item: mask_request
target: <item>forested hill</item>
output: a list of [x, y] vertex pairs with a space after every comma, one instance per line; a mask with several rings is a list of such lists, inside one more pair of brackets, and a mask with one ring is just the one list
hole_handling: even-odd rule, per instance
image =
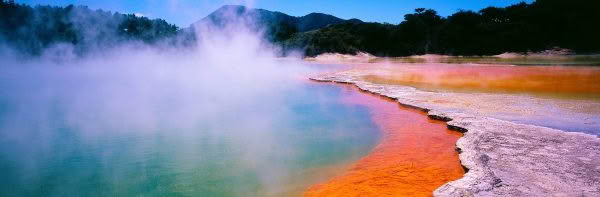
[[[15, 4], [0, 0], [0, 49], [7, 46], [22, 54], [40, 56], [46, 49], [63, 46], [73, 47], [72, 51], [77, 55], [84, 55], [91, 51], [106, 51], [123, 43], [140, 42], [148, 44], [165, 43], [167, 47], [175, 45], [189, 47], [195, 46], [195, 38], [196, 34], [193, 27], [181, 29], [161, 19], [150, 19], [140, 16], [100, 10], [92, 10], [85, 6], [76, 6], [70, 5], [65, 7], [49, 6], [31, 6], [24, 4]], [[356, 19], [344, 20], [327, 14], [315, 13], [300, 17], [290, 16], [279, 12], [275, 12], [259, 9], [251, 9], [241, 6], [228, 5], [220, 8], [198, 22], [199, 23], [209, 23], [219, 26], [223, 26], [228, 23], [239, 22], [245, 19], [246, 24], [258, 31], [264, 31], [269, 41], [278, 42], [289, 39], [293, 34], [322, 28], [328, 25], [350, 22], [362, 22]]]
[[291, 38], [292, 34], [314, 30], [326, 27], [330, 25], [340, 24], [350, 22], [363, 22], [357, 19], [344, 20], [331, 15], [319, 13], [312, 13], [304, 16], [298, 17], [291, 16], [280, 12], [275, 12], [262, 9], [257, 9], [247, 8], [243, 6], [235, 5], [225, 5], [210, 14], [206, 17], [194, 24], [206, 24], [214, 24], [218, 26], [224, 26], [233, 23], [241, 23], [258, 31], [264, 31], [266, 36], [270, 41], [277, 42]]
[[5, 44], [23, 54], [38, 55], [48, 48], [61, 46], [61, 44], [69, 44], [75, 54], [80, 55], [92, 50], [106, 50], [121, 43], [128, 41], [148, 43], [155, 43], [174, 36], [178, 33], [178, 27], [160, 19], [151, 20], [145, 17], [139, 17], [132, 14], [122, 14], [99, 10], [92, 10], [84, 6], [68, 6], [64, 7], [46, 6], [37, 6], [33, 7], [22, 4], [14, 4], [0, 1], [0, 44]]
[[[600, 6], [600, 0], [538, 0], [530, 4], [521, 3], [503, 8], [490, 7], [477, 11], [459, 11], [447, 17], [440, 16], [435, 10], [420, 8], [413, 13], [404, 16], [404, 20], [396, 24], [366, 23], [356, 19], [345, 20], [326, 14], [314, 13], [299, 17], [290, 16], [280, 12], [246, 8], [242, 6], [223, 6], [195, 24], [210, 23], [221, 27], [231, 23], [242, 22], [256, 30], [265, 32], [266, 39], [282, 47], [284, 52], [292, 50], [303, 51], [305, 55], [312, 56], [327, 52], [334, 52], [352, 54], [361, 51], [380, 56], [404, 56], [430, 53], [454, 55], [492, 55], [508, 52], [536, 52], [556, 47], [570, 49], [578, 53], [600, 53], [600, 14], [597, 10]], [[182, 29], [161, 19], [150, 19], [129, 14], [122, 14], [99, 10], [91, 10], [84, 6], [55, 7], [51, 6], [32, 6], [17, 4], [10, 4], [0, 0], [0, 50], [3, 44], [16, 49], [25, 54], [38, 55], [45, 49], [65, 43], [72, 44], [75, 54], [83, 54], [91, 50], [107, 50], [123, 42], [166, 43], [189, 47], [193, 47], [195, 43], [195, 25]]]
[[493, 55], [505, 52], [536, 52], [556, 47], [570, 49], [580, 53], [596, 53], [600, 51], [600, 0], [538, 0], [530, 4], [521, 3], [503, 8], [490, 7], [477, 11], [459, 11], [447, 17], [440, 17], [435, 10], [427, 9], [416, 9], [414, 13], [405, 15], [404, 20], [398, 24], [360, 23], [346, 23], [333, 25], [313, 31], [297, 33], [281, 43], [287, 49], [299, 48], [310, 56], [326, 52], [351, 53], [362, 51], [381, 56], [404, 56], [429, 53], [456, 55]]

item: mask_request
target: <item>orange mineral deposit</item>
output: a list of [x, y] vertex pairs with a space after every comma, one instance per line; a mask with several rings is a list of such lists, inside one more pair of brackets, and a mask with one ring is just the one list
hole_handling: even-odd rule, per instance
[[379, 69], [377, 65], [372, 66], [371, 70], [376, 70], [378, 74], [370, 74], [363, 77], [364, 80], [375, 83], [386, 84], [393, 84], [411, 86], [427, 90], [437, 90], [441, 89], [455, 91], [505, 93], [528, 93], [563, 97], [567, 96], [571, 97], [600, 98], [600, 68], [594, 67], [552, 66], [517, 66], [497, 65], [479, 66], [448, 64], [399, 64]]

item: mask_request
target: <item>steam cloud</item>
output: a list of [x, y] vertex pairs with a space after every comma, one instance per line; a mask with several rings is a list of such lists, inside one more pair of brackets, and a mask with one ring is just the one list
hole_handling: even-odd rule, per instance
[[[173, 48], [135, 43], [121, 44], [107, 52], [97, 48], [83, 58], [73, 53], [74, 46], [66, 44], [57, 45], [45, 51], [40, 58], [28, 59], [2, 44], [0, 50], [0, 150], [11, 150], [0, 154], [0, 167], [23, 180], [8, 180], [16, 183], [30, 179], [45, 168], [38, 160], [63, 153], [55, 148], [65, 133], [51, 132], [57, 130], [67, 130], [79, 140], [92, 146], [101, 146], [103, 137], [114, 135], [180, 135], [196, 141], [198, 135], [218, 135], [234, 132], [235, 140], [248, 145], [246, 150], [236, 150], [245, 157], [240, 159], [257, 171], [268, 193], [277, 193], [281, 183], [274, 174], [287, 172], [281, 164], [263, 163], [251, 158], [273, 153], [273, 148], [277, 147], [277, 154], [294, 155], [294, 149], [286, 147], [266, 131], [277, 130], [290, 114], [290, 109], [280, 108], [289, 96], [279, 94], [294, 92], [290, 88], [297, 82], [291, 79], [311, 71], [295, 62], [276, 58], [277, 49], [264, 40], [259, 32], [251, 30], [244, 25], [232, 24], [217, 28], [207, 24], [198, 24], [196, 48]], [[113, 162], [110, 158], [122, 151], [144, 151], [139, 147], [133, 147], [127, 150], [105, 150], [105, 163]], [[90, 37], [96, 31], [92, 25], [81, 21], [82, 29], [90, 29]], [[68, 182], [59, 188], [69, 188]], [[180, 150], [200, 152], [204, 150]], [[9, 192], [12, 188], [0, 188]]]

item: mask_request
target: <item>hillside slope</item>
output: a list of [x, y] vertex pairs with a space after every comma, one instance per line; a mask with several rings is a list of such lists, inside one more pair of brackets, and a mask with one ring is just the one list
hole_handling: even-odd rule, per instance
[[[264, 31], [265, 35], [270, 41], [277, 42], [291, 38], [294, 33], [310, 31], [326, 27], [330, 25], [341, 24], [351, 20], [347, 20], [341, 19], [331, 15], [319, 13], [313, 13], [299, 17], [291, 16], [280, 12], [270, 11], [262, 9], [255, 9], [237, 5], [225, 5], [210, 14], [196, 23], [192, 24], [191, 29], [195, 26], [207, 24], [214, 25], [218, 27], [222, 27], [228, 24], [243, 24], [255, 30], [260, 30]], [[355, 22], [360, 21], [357, 19], [350, 19]]]

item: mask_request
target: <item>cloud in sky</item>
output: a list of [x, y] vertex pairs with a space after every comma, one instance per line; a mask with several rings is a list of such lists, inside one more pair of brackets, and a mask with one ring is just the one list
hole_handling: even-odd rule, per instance
[[134, 16], [141, 17], [147, 17], [150, 15], [146, 14], [138, 13], [137, 12], [132, 14], [136, 15]]

